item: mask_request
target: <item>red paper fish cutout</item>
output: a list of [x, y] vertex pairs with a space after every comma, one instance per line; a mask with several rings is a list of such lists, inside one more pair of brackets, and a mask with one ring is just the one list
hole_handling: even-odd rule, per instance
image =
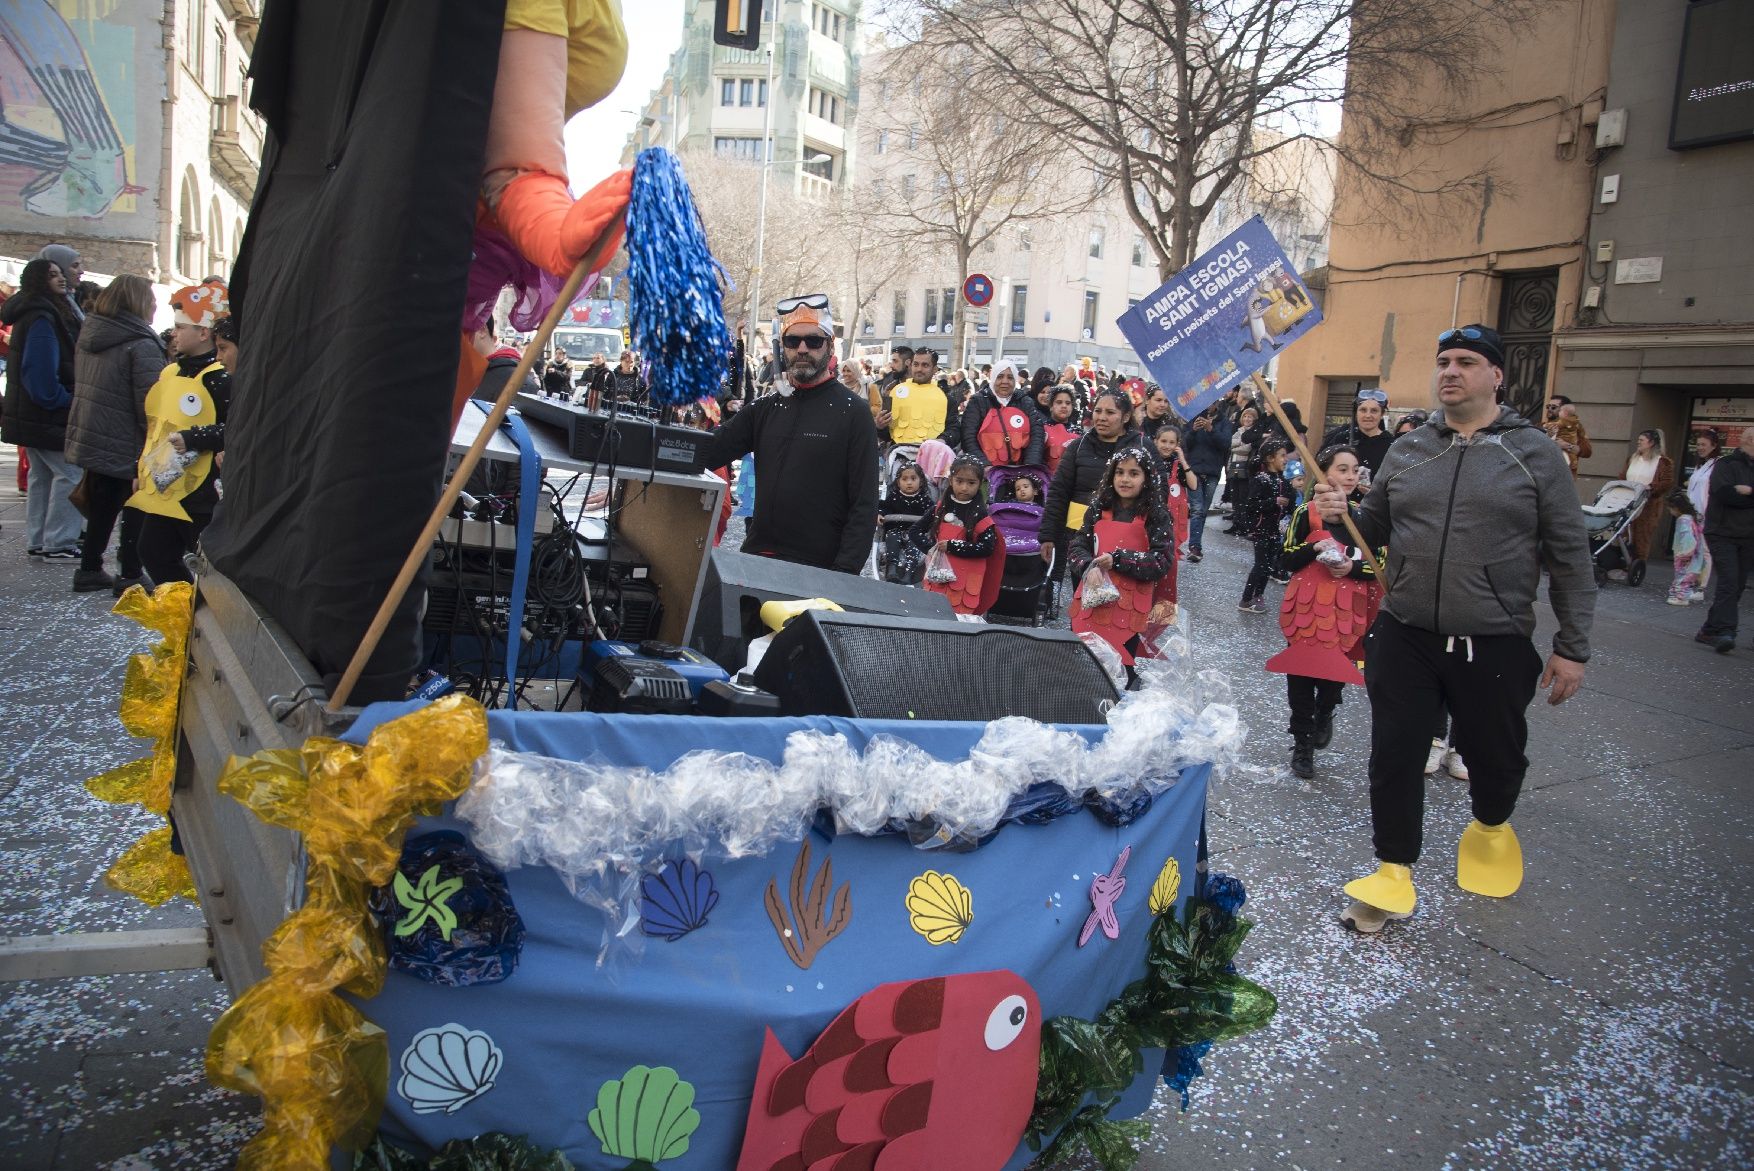
[[886, 984], [873, 989], [842, 1011], [800, 1058], [793, 1060], [769, 1028], [766, 1033], [737, 1171], [998, 1171], [1016, 1148], [1033, 1107], [1039, 1064], [1041, 1012], [1035, 991], [1013, 972], [1001, 970]]
[[[1289, 646], [1266, 662], [1267, 671], [1362, 685], [1365, 681], [1355, 662], [1362, 658], [1362, 642], [1377, 613], [1380, 590], [1374, 581], [1352, 578], [1335, 578], [1318, 560], [1297, 571], [1286, 587], [1279, 622]], [[1330, 536], [1324, 530], [1314, 529], [1307, 538], [1312, 544]]]

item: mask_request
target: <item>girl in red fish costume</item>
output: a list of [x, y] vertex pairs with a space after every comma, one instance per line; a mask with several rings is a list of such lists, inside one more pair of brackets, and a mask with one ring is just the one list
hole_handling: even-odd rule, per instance
[[945, 595], [958, 614], [984, 615], [996, 601], [1004, 567], [1005, 547], [983, 501], [979, 462], [963, 455], [952, 464], [944, 494], [934, 510], [926, 515], [915, 529], [917, 542], [924, 548], [941, 550], [945, 555], [954, 578], [935, 582], [928, 572], [925, 588]]
[[[1070, 612], [1073, 631], [1095, 633], [1115, 648], [1128, 668], [1129, 686], [1137, 679], [1132, 670], [1133, 657], [1143, 649], [1140, 638], [1153, 607], [1156, 583], [1171, 571], [1175, 549], [1174, 522], [1168, 510], [1161, 466], [1142, 446], [1128, 446], [1116, 452], [1109, 461], [1080, 529], [1069, 544], [1070, 571], [1081, 580]], [[1118, 599], [1091, 606], [1085, 605], [1083, 575], [1094, 565], [1104, 570], [1119, 593]]]

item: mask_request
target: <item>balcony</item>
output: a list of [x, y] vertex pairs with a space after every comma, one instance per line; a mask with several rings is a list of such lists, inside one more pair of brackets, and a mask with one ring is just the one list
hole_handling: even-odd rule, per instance
[[247, 51], [253, 54], [259, 25], [260, 7], [258, 0], [219, 0], [219, 7], [226, 17], [232, 20], [237, 37]]
[[259, 119], [244, 107], [241, 97], [235, 96], [214, 100], [210, 142], [210, 161], [215, 172], [235, 196], [247, 204], [252, 200], [258, 180], [263, 144], [263, 130]]

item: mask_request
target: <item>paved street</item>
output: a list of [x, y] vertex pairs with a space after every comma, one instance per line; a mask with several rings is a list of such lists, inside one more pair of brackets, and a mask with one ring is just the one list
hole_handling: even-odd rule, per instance
[[[1515, 898], [1495, 903], [1460, 893], [1447, 874], [1466, 816], [1465, 787], [1440, 776], [1432, 781], [1419, 916], [1376, 940], [1350, 936], [1337, 925], [1341, 882], [1370, 868], [1364, 785], [1365, 702], [1352, 691], [1313, 783], [1288, 776], [1283, 682], [1257, 666], [1281, 643], [1272, 616], [1237, 613], [1246, 549], [1212, 527], [1205, 562], [1182, 571], [1200, 662], [1229, 676], [1250, 731], [1247, 770], [1214, 786], [1211, 832], [1216, 866], [1244, 878], [1257, 928], [1241, 955], [1245, 971], [1277, 992], [1282, 1012], [1266, 1031], [1216, 1050], [1185, 1114], [1161, 1096], [1142, 1168], [1681, 1168], [1746, 1166], [1754, 1156], [1754, 974], [1743, 907], [1754, 876], [1754, 819], [1744, 789], [1754, 772], [1754, 649], [1719, 657], [1690, 641], [1702, 611], [1664, 606], [1665, 571], [1637, 591], [1611, 586], [1599, 608], [1596, 658], [1580, 696], [1560, 709], [1533, 709], [1530, 785], [1515, 821], [1528, 858], [1528, 882]], [[195, 923], [186, 905], [151, 912], [103, 888], [98, 875], [147, 820], [88, 798], [83, 778], [138, 754], [113, 716], [124, 656], [146, 641], [132, 624], [107, 616], [108, 596], [70, 594], [71, 565], [27, 562], [9, 459], [0, 469], [0, 575], [4, 720], [16, 745], [0, 784], [0, 838], [10, 880], [0, 898], [0, 933], [17, 934]], [[222, 1167], [253, 1127], [253, 1103], [207, 1089], [200, 1070], [204, 1032], [224, 1000], [209, 975], [194, 973], [12, 985], [0, 990], [0, 1166], [26, 1169]]]

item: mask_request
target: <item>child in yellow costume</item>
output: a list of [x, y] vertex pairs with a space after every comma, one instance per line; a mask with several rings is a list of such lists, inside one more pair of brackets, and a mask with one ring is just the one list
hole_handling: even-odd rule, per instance
[[173, 339], [179, 358], [166, 367], [146, 396], [147, 436], [137, 468], [136, 490], [126, 504], [144, 513], [138, 544], [143, 566], [154, 583], [193, 580], [181, 558], [193, 550], [218, 501], [216, 455], [224, 450], [224, 423], [230, 400], [230, 375], [217, 358], [214, 328], [230, 311], [226, 285], [211, 280], [181, 289], [170, 297], [175, 316]]

